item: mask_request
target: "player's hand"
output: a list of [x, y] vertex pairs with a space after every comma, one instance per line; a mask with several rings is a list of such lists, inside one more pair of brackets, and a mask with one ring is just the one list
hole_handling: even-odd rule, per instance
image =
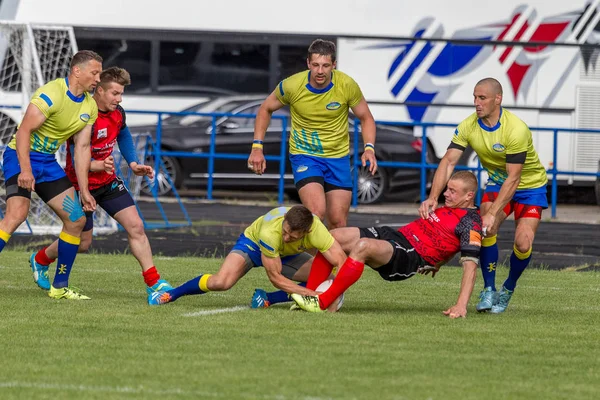
[[364, 168], [367, 164], [368, 161], [369, 163], [369, 172], [373, 175], [375, 174], [378, 168], [377, 161], [374, 151], [366, 150], [368, 151], [364, 151], [361, 157], [362, 165]]
[[429, 198], [427, 199], [421, 203], [421, 205], [419, 209], [419, 215], [420, 215], [422, 219], [427, 219], [429, 215], [430, 212], [435, 210], [437, 207], [438, 203], [437, 199]]
[[85, 192], [81, 191], [80, 193], [82, 205], [84, 211], [95, 211], [96, 207], [96, 202], [94, 198], [89, 191], [85, 191]]
[[26, 189], [31, 192], [32, 191], [34, 191], [35, 185], [35, 179], [31, 171], [21, 171], [18, 176], [18, 186], [22, 188]]
[[442, 313], [452, 319], [461, 318], [466, 318], [467, 312], [466, 307], [455, 305]]
[[486, 236], [487, 232], [490, 232], [495, 222], [495, 216], [489, 213], [486, 213], [482, 218], [482, 230], [484, 237]]
[[432, 275], [432, 277], [433, 279], [439, 270], [439, 267], [432, 266], [426, 265], [428, 266], [423, 266], [418, 268], [417, 273], [424, 275], [428, 275], [430, 272]]
[[137, 176], [147, 176], [151, 181], [154, 177], [154, 169], [150, 166], [133, 162], [132, 162], [130, 166], [131, 169], [133, 173]]
[[247, 165], [249, 170], [253, 171], [256, 175], [262, 175], [266, 169], [266, 161], [264, 157], [263, 150], [257, 148], [253, 148], [249, 157]]
[[112, 155], [110, 156], [103, 160], [103, 170], [107, 173], [114, 173], [114, 158]]

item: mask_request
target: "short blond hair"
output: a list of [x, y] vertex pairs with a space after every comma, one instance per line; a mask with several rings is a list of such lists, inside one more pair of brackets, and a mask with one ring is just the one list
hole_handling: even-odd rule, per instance
[[470, 171], [462, 170], [463, 171], [458, 171], [453, 174], [450, 178], [450, 180], [458, 180], [462, 181], [465, 185], [466, 190], [469, 191], [476, 192], [478, 187], [478, 181], [476, 176]]

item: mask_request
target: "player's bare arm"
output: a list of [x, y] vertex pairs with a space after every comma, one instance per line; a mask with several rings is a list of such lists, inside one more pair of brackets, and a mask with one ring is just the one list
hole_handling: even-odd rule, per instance
[[114, 171], [114, 158], [112, 155], [105, 158], [107, 159], [101, 160], [93, 160], [92, 158], [90, 165], [90, 172], [96, 172], [103, 171], [109, 173], [113, 173]]
[[260, 176], [266, 170], [266, 162], [263, 151], [262, 143], [271, 120], [272, 113], [284, 106], [277, 98], [274, 93], [271, 93], [260, 106], [255, 120], [254, 133], [254, 140], [251, 153], [248, 160], [248, 168]]
[[91, 153], [90, 148], [92, 125], [86, 125], [86, 127], [73, 136], [75, 147], [74, 153], [75, 165], [75, 170], [80, 191], [81, 199], [84, 211], [94, 211], [96, 206], [95, 200], [89, 191], [88, 182], [88, 171], [90, 170], [91, 162]]
[[297, 293], [301, 295], [312, 296], [317, 294], [317, 293], [299, 285], [281, 274], [282, 269], [282, 265], [280, 257], [268, 257], [263, 254], [261, 256], [263, 267], [264, 267], [268, 277], [271, 282], [275, 287], [288, 293]]
[[16, 150], [21, 172], [18, 177], [18, 186], [26, 189], [30, 191], [34, 190], [35, 182], [32, 172], [30, 157], [30, 139], [32, 132], [39, 128], [46, 121], [46, 117], [34, 104], [29, 104], [21, 124], [16, 133]]
[[334, 241], [333, 245], [326, 251], [322, 253], [328, 262], [334, 266], [339, 270], [345, 261], [347, 256], [340, 244], [336, 241]]
[[457, 302], [454, 306], [443, 312], [444, 314], [453, 319], [456, 318], [465, 318], [467, 314], [467, 306], [475, 284], [478, 267], [478, 259], [471, 257], [463, 257], [461, 260], [463, 268], [463, 272], [460, 290]]
[[454, 148], [449, 148], [446, 152], [439, 164], [439, 165], [434, 175], [429, 197], [420, 205], [419, 212], [420, 216], [424, 219], [428, 218], [429, 212], [436, 209], [438, 204], [438, 198], [446, 186], [452, 174], [454, 169], [460, 158], [463, 152], [462, 150]]
[[510, 201], [514, 195], [519, 185], [521, 175], [523, 168], [523, 164], [519, 164], [507, 163], [506, 166], [508, 176], [501, 187], [497, 197], [486, 214], [482, 216], [482, 226], [485, 232], [493, 232], [493, 227], [496, 220], [496, 217]]
[[363, 154], [361, 157], [362, 165], [366, 166], [369, 161], [369, 170], [373, 175], [377, 170], [377, 162], [375, 153], [376, 125], [364, 96], [361, 100], [352, 110], [355, 116], [360, 120], [362, 131], [363, 142], [365, 146]]

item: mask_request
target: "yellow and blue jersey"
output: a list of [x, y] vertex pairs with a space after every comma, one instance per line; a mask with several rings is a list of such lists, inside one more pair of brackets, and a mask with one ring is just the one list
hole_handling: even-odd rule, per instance
[[288, 207], [279, 207], [270, 211], [253, 222], [244, 232], [244, 236], [256, 244], [264, 255], [271, 258], [288, 256], [300, 254], [306, 250], [314, 248], [321, 252], [327, 251], [334, 244], [334, 239], [319, 218], [315, 216], [309, 233], [305, 235], [302, 239], [288, 243], [283, 242], [282, 228], [285, 215], [290, 208]]
[[525, 123], [506, 109], [502, 108], [499, 120], [495, 127], [487, 127], [474, 113], [460, 123], [455, 131], [450, 147], [464, 150], [468, 145], [476, 152], [483, 167], [487, 172], [492, 183], [501, 186], [508, 176], [506, 168], [507, 163], [524, 164], [518, 190], [546, 187], [547, 181], [546, 172], [534, 148], [531, 131]]
[[283, 104], [289, 105], [291, 114], [291, 130], [289, 145], [290, 154], [303, 154], [321, 157], [336, 158], [348, 155], [349, 151], [348, 116], [348, 110], [359, 104], [363, 96], [359, 86], [351, 77], [339, 71], [333, 70], [331, 83], [323, 89], [314, 88], [310, 83], [310, 71], [304, 71], [293, 75], [280, 82], [274, 93]]
[[[58, 78], [40, 87], [33, 95], [30, 103], [36, 106], [46, 117], [45, 122], [33, 132], [30, 138], [30, 150], [53, 155], [65, 141], [83, 129], [87, 125], [91, 125], [96, 121], [98, 113], [97, 104], [90, 94], [86, 92], [80, 96], [75, 96], [69, 91], [67, 78]], [[16, 138], [14, 135], [8, 146], [16, 150]]]

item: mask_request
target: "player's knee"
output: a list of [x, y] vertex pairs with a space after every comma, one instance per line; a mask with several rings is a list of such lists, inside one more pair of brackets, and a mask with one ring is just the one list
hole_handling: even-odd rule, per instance
[[87, 253], [92, 243], [92, 239], [90, 238], [86, 238], [82, 237], [81, 240], [78, 250], [79, 253]]
[[80, 234], [83, 230], [85, 226], [86, 222], [86, 218], [87, 217], [83, 216], [73, 222], [71, 219], [67, 219], [64, 223], [65, 229], [66, 229], [68, 233], [75, 234]]
[[496, 226], [491, 226], [493, 227], [488, 227], [486, 231], [486, 237], [489, 237], [497, 235], [498, 231], [498, 227]]
[[370, 252], [370, 244], [369, 240], [365, 238], [361, 238], [361, 239], [357, 241], [352, 250], [349, 256], [354, 259], [364, 260], [369, 256]]
[[141, 219], [137, 219], [137, 220], [131, 223], [128, 227], [128, 234], [133, 237], [143, 237], [145, 234], [144, 225], [142, 220]]
[[23, 206], [13, 207], [12, 206], [10, 210], [6, 209], [6, 214], [4, 219], [6, 224], [10, 226], [14, 232], [26, 219], [30, 208], [26, 205]]
[[532, 243], [528, 240], [519, 240], [514, 243], [514, 249], [515, 249], [520, 253], [525, 254], [529, 252], [532, 246]]

